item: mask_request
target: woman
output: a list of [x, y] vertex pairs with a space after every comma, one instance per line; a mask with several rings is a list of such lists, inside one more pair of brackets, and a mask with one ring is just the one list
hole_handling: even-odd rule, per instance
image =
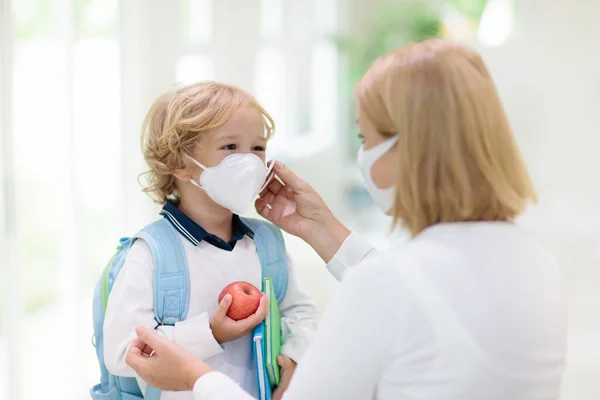
[[[529, 176], [516, 146], [493, 81], [480, 56], [462, 45], [436, 40], [404, 47], [376, 60], [357, 86], [358, 122], [365, 142], [357, 157], [368, 189], [383, 211], [393, 216], [394, 223], [402, 223], [414, 236], [406, 246], [377, 253], [335, 219], [316, 193], [278, 162], [275, 170], [287, 185], [273, 184], [257, 203], [257, 209], [266, 218], [307, 241], [328, 264], [329, 270], [340, 279], [352, 264], [360, 264], [349, 270], [321, 321], [313, 346], [297, 367], [284, 399], [466, 399], [507, 400], [558, 399], [564, 365], [567, 330], [565, 288], [561, 271], [546, 250], [511, 222], [536, 198]], [[169, 389], [190, 390], [193, 386], [198, 399], [243, 399], [248, 398], [234, 383], [175, 346], [140, 329], [140, 337], [131, 348], [129, 361], [148, 382]], [[145, 343], [157, 353], [150, 359], [144, 350]]]

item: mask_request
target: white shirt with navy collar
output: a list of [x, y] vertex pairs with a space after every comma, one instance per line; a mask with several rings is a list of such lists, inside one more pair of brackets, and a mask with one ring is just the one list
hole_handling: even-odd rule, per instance
[[[247, 281], [261, 288], [261, 267], [253, 240], [253, 232], [237, 215], [233, 216], [233, 237], [227, 242], [205, 230], [189, 218], [172, 203], [166, 203], [160, 214], [171, 222], [181, 236], [189, 266], [190, 282], [190, 303], [187, 318], [173, 326], [156, 326], [153, 308], [153, 263], [151, 253], [146, 243], [140, 240], [133, 245], [111, 291], [107, 306], [104, 327], [104, 355], [107, 369], [115, 375], [133, 377], [137, 375], [125, 362], [126, 353], [135, 335], [135, 327], [140, 325], [154, 329], [208, 362], [218, 371], [224, 373], [247, 392], [256, 395], [257, 391], [250, 335], [221, 345], [213, 337], [208, 318], [216, 311], [218, 295], [225, 286], [234, 281]], [[291, 260], [288, 254], [289, 281], [286, 294], [280, 305], [282, 319], [283, 341], [282, 353], [297, 362], [307, 349], [316, 328], [317, 311], [313, 300], [298, 285]], [[193, 400], [192, 392], [162, 392], [161, 400]], [[145, 391], [146, 383], [138, 377], [141, 390]]]

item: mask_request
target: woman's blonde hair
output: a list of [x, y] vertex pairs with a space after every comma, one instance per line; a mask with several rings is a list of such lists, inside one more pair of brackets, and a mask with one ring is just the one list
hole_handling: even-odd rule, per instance
[[395, 226], [400, 222], [415, 235], [435, 223], [466, 221], [499, 221], [512, 220], [525, 209], [528, 203], [537, 199], [526, 167], [514, 140], [506, 115], [492, 78], [480, 56], [474, 51], [462, 45], [440, 40], [429, 40], [394, 51], [376, 60], [358, 84], [355, 92], [362, 119], [366, 118], [383, 137], [399, 134], [397, 147], [398, 165], [395, 200], [392, 210]]
[[201, 82], [162, 95], [152, 105], [143, 122], [141, 141], [144, 158], [150, 169], [145, 174], [146, 182], [142, 184], [144, 191], [158, 203], [163, 203], [168, 199], [178, 202], [179, 195], [176, 183], [175, 172], [186, 168], [186, 155], [191, 155], [202, 134], [212, 129], [218, 128], [227, 122], [237, 109], [248, 106], [256, 109], [263, 116], [265, 127], [265, 136], [268, 140], [273, 134], [275, 127], [274, 121], [262, 106], [248, 93], [236, 87], [216, 82]]

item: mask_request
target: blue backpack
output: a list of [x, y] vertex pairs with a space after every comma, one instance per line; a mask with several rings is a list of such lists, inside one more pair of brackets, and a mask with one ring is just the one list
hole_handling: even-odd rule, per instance
[[[147, 226], [131, 238], [121, 238], [115, 254], [109, 262], [98, 282], [94, 293], [93, 304], [94, 341], [101, 372], [101, 382], [90, 389], [90, 393], [93, 400], [159, 400], [161, 391], [149, 386], [143, 395], [135, 378], [115, 376], [108, 372], [104, 362], [103, 333], [104, 316], [110, 291], [125, 261], [128, 251], [137, 239], [145, 240], [151, 250], [154, 266], [154, 309], [156, 322], [162, 325], [172, 325], [186, 318], [189, 305], [189, 275], [186, 257], [180, 236], [170, 222], [163, 218]], [[288, 271], [285, 244], [280, 230], [268, 222], [244, 218], [243, 222], [254, 231], [253, 237], [261, 265], [263, 278], [268, 276], [272, 278], [277, 301], [281, 302], [286, 292], [288, 281]]]

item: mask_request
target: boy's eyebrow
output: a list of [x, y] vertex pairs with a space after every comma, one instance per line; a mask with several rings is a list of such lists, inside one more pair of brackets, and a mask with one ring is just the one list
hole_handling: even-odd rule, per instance
[[[220, 142], [235, 140], [239, 138], [240, 136], [241, 135], [229, 134], [225, 135], [227, 136], [220, 137], [216, 139], [215, 140], [215, 141]], [[266, 141], [266, 137], [265, 139], [263, 136], [260, 136], [260, 139]], [[257, 137], [258, 139], [258, 136]]]
[[226, 134], [228, 135], [216, 138], [216, 141], [225, 141], [234, 140], [238, 138], [238, 135], [232, 134]]

